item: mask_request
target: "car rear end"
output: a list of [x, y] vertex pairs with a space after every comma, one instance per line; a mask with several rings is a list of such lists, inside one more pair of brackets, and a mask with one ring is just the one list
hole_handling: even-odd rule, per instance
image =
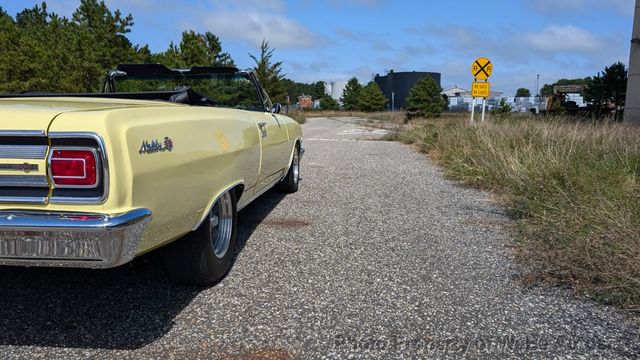
[[93, 130], [56, 131], [53, 125], [56, 118], [66, 113], [81, 111], [97, 111], [123, 105], [55, 99], [51, 101], [20, 99], [5, 99], [0, 101], [0, 118], [4, 120], [0, 127], [0, 265], [84, 267], [89, 268], [109, 268], [128, 262], [135, 256], [144, 227], [150, 221], [151, 212], [146, 208], [125, 209], [106, 205], [109, 199], [111, 179], [110, 159], [102, 132]]

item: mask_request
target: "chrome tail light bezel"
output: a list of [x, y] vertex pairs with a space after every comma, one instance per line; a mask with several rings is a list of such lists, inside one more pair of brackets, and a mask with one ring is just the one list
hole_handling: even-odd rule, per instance
[[[49, 203], [56, 204], [103, 204], [107, 201], [109, 194], [110, 181], [109, 166], [105, 144], [101, 136], [95, 133], [87, 132], [49, 132], [48, 136], [51, 142], [51, 148], [47, 157], [48, 167], [47, 171], [50, 172], [50, 167], [49, 163], [52, 155], [52, 149], [71, 148], [89, 148], [94, 150], [99, 161], [99, 174], [100, 178], [95, 187], [84, 188], [85, 189], [95, 189], [101, 186], [102, 190], [101, 196], [90, 197], [72, 196], [57, 196], [54, 194], [49, 198]], [[67, 145], [66, 142], [71, 141], [78, 141], [80, 140], [90, 141], [97, 146], [85, 146]], [[74, 189], [82, 190], [83, 188], [74, 186], [53, 186], [52, 182], [53, 189]], [[50, 181], [53, 181], [50, 173], [49, 175]], [[63, 144], [59, 145], [60, 141]]]

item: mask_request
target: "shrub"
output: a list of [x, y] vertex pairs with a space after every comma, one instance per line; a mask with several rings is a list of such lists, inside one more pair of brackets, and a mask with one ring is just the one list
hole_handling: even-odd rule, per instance
[[495, 116], [500, 119], [502, 119], [510, 116], [512, 112], [513, 108], [512, 107], [506, 100], [506, 99], [502, 98], [497, 108], [491, 111], [491, 115]]
[[338, 110], [340, 109], [340, 105], [336, 100], [329, 96], [326, 95], [320, 99], [320, 110]]

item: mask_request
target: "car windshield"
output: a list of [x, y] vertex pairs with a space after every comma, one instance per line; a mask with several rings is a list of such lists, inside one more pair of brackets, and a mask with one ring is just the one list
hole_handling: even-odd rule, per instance
[[207, 99], [212, 105], [247, 110], [258, 110], [263, 109], [263, 105], [252, 82], [246, 73], [229, 73], [187, 74], [183, 73], [177, 74], [147, 75], [117, 75], [113, 77], [114, 91], [122, 93], [160, 91], [185, 91], [189, 89]]

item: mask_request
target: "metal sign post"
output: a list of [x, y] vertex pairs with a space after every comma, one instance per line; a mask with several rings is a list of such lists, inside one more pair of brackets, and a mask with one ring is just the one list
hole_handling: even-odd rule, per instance
[[474, 123], [476, 99], [474, 96], [472, 100], [471, 118], [470, 123], [472, 124]]
[[486, 102], [486, 98], [483, 98], [482, 109], [482, 113], [481, 122], [484, 122], [485, 120], [485, 114]]

